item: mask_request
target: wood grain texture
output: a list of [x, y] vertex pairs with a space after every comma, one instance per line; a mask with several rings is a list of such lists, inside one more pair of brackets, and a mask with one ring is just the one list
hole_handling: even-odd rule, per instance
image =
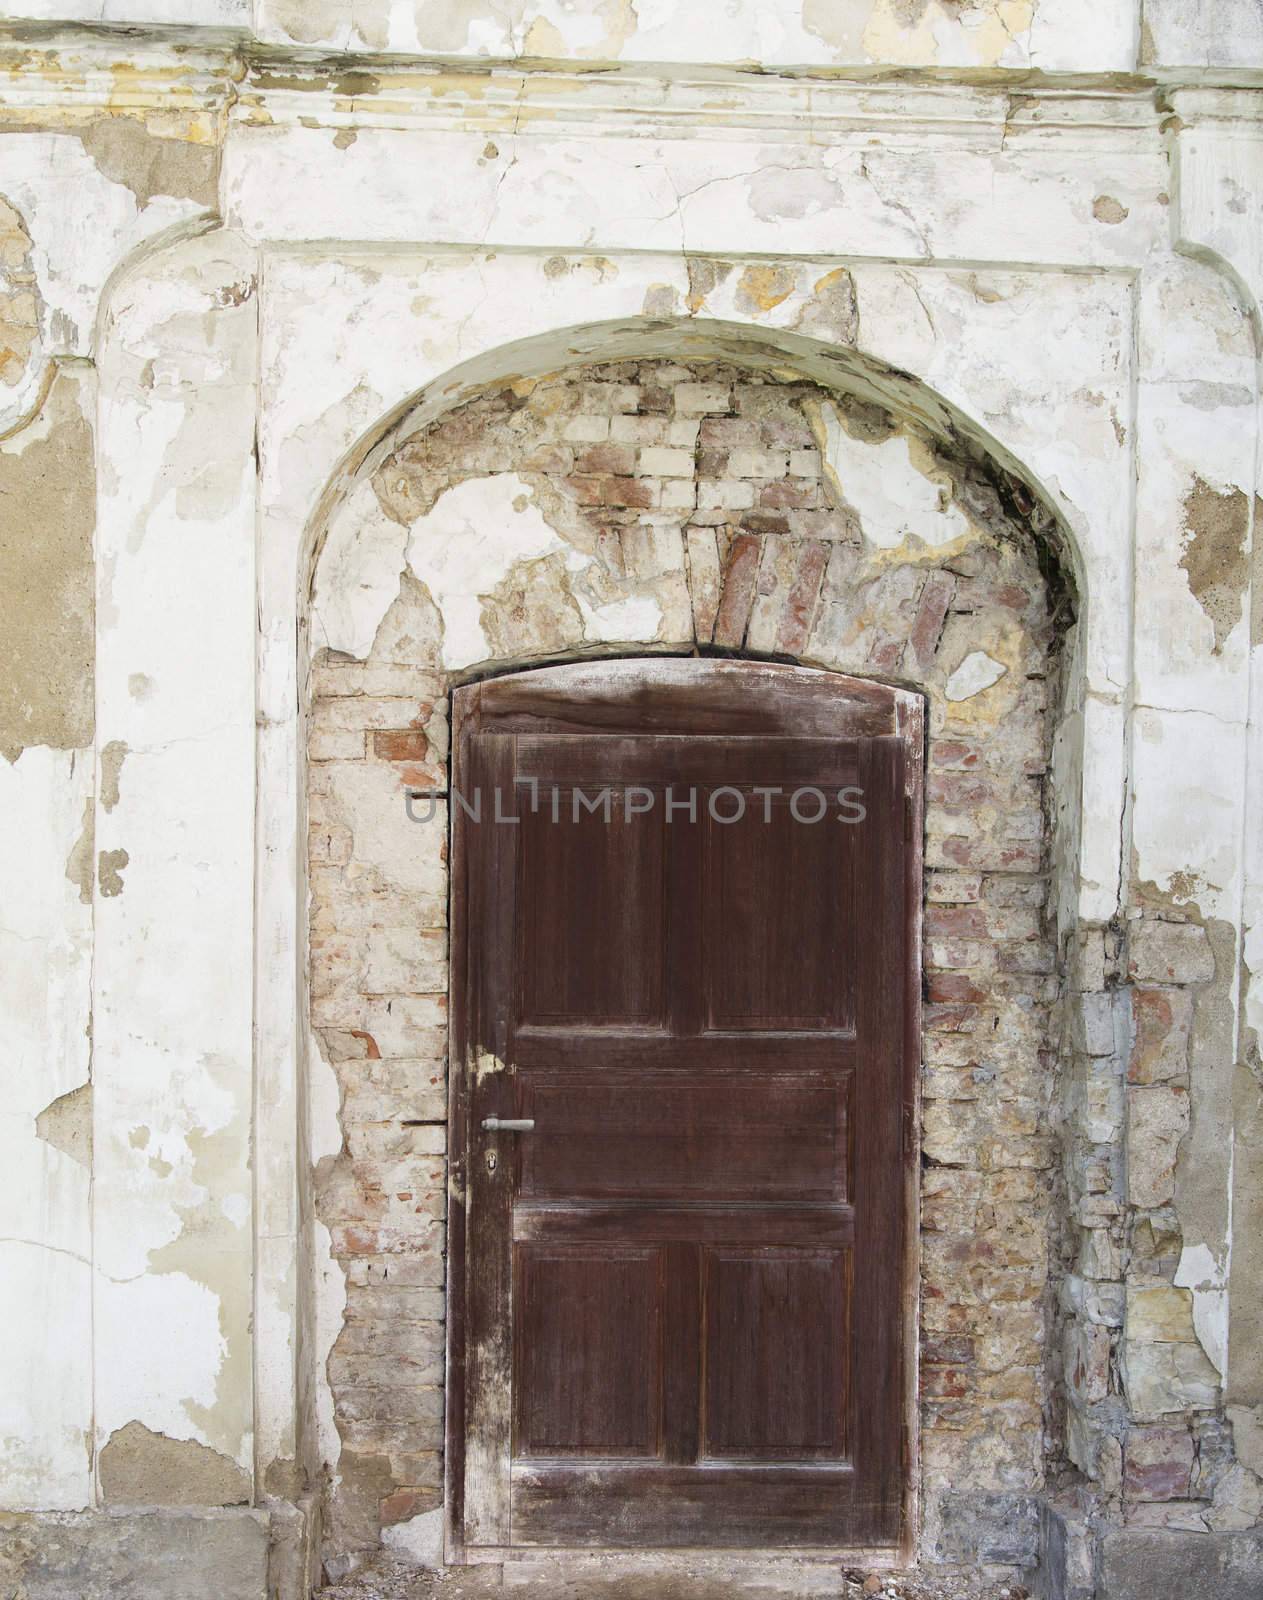
[[[464, 988], [453, 992], [453, 1118], [467, 1190], [454, 1218], [449, 1465], [452, 1539], [487, 1548], [516, 1545], [765, 1547], [898, 1544], [908, 1487], [910, 1127], [915, 1079], [921, 716], [915, 696], [802, 668], [655, 659], [552, 668], [472, 686], [455, 695], [456, 772], [522, 797], [525, 779], [559, 796], [506, 827], [453, 818], [453, 939]], [[766, 786], [863, 789], [864, 821], [791, 808], [787, 793], [754, 802]], [[564, 798], [577, 788], [611, 790], [608, 812], [571, 811]], [[664, 817], [662, 798], [678, 783], [698, 788], [698, 810]], [[534, 1118], [534, 1133], [485, 1134], [485, 1115]], [[753, 803], [740, 823], [727, 822], [736, 794]], [[724, 817], [708, 803], [722, 789]]]

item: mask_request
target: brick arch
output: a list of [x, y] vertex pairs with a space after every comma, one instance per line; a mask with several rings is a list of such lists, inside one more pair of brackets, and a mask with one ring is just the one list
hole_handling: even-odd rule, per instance
[[778, 657], [921, 688], [929, 706], [923, 1115], [921, 1452], [924, 1555], [970, 1559], [988, 1514], [1021, 1521], [1044, 1479], [1044, 1414], [1051, 1405], [1050, 1262], [1059, 1213], [1049, 1107], [1055, 1084], [1056, 941], [1049, 914], [1049, 762], [1073, 600], [1010, 484], [907, 417], [802, 380], [722, 361], [649, 357], [596, 363], [488, 386], [379, 454], [339, 507], [320, 555], [313, 597], [309, 759], [312, 1033], [339, 1086], [343, 1149], [316, 1170], [314, 1205], [346, 1283], [346, 1313], [326, 1365], [338, 1439], [327, 1535], [338, 1553], [371, 1546], [389, 1525], [437, 1515], [441, 1500], [446, 876], [443, 826], [409, 823], [403, 790], [446, 786], [446, 692], [455, 681], [534, 662], [650, 650]]

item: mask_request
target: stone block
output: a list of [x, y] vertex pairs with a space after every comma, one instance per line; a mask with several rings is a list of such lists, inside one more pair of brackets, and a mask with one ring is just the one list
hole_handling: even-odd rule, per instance
[[1183, 1088], [1160, 1086], [1130, 1087], [1127, 1094], [1128, 1123], [1127, 1138], [1127, 1192], [1130, 1203], [1145, 1210], [1163, 1206], [1173, 1199], [1175, 1184], [1175, 1166], [1180, 1143], [1187, 1131], [1189, 1123], [1188, 1094]]
[[943, 1561], [1031, 1566], [1038, 1560], [1040, 1545], [1040, 1502], [1033, 1496], [998, 1493], [950, 1493], [942, 1501], [936, 1555]]
[[1121, 1283], [1099, 1282], [1071, 1273], [1062, 1281], [1061, 1296], [1063, 1306], [1088, 1321], [1108, 1327], [1120, 1327], [1124, 1319], [1124, 1289]]
[[1126, 1339], [1123, 1344], [1121, 1371], [1125, 1391], [1134, 1417], [1141, 1421], [1194, 1411], [1216, 1409], [1220, 1396], [1219, 1375], [1198, 1344], [1164, 1343], [1148, 1344]]
[[1109, 1329], [1103, 1325], [1082, 1321], [1068, 1323], [1065, 1333], [1065, 1364], [1066, 1380], [1072, 1396], [1079, 1404], [1091, 1404], [1105, 1399], [1109, 1391], [1109, 1377], [1112, 1342]]
[[1086, 993], [1079, 996], [1075, 1009], [1075, 1042], [1077, 1047], [1090, 1057], [1108, 1057], [1113, 1055], [1117, 1045], [1116, 1022], [1117, 995], [1112, 990], [1098, 993]]
[[641, 474], [669, 478], [692, 478], [694, 470], [694, 459], [692, 451], [664, 446], [654, 446], [640, 449], [638, 470]]
[[1128, 1284], [1126, 1300], [1126, 1335], [1129, 1340], [1147, 1343], [1196, 1343], [1192, 1317], [1192, 1291], [1166, 1284], [1144, 1285]]
[[609, 417], [581, 414], [572, 418], [565, 424], [563, 436], [566, 440], [575, 443], [599, 443], [609, 438], [611, 425]]
[[1080, 1126], [1082, 1135], [1089, 1143], [1101, 1145], [1113, 1144], [1118, 1138], [1121, 1130], [1124, 1112], [1124, 1092], [1120, 1077], [1114, 1072], [1112, 1062], [1108, 1059], [1090, 1059], [1082, 1086], [1082, 1097], [1080, 1109]]
[[732, 477], [747, 479], [774, 479], [782, 477], [786, 472], [788, 459], [786, 453], [754, 449], [735, 449], [729, 454], [728, 471]]
[[1189, 1066], [1189, 1045], [1193, 1016], [1193, 996], [1181, 988], [1135, 986], [1131, 992], [1132, 1040], [1128, 1069], [1128, 1082], [1139, 1084], [1158, 1083], [1187, 1074]]
[[698, 416], [707, 413], [720, 413], [730, 411], [733, 391], [725, 385], [696, 382], [679, 383], [675, 389], [675, 409], [677, 416], [684, 417]]
[[1128, 1528], [1107, 1532], [1103, 1538], [1097, 1600], [1258, 1600], [1263, 1591], [1263, 1531], [1208, 1534]]
[[1224, 1475], [1239, 1461], [1257, 1473], [1263, 1464], [1253, 1457], [1248, 1431], [1239, 1426], [1236, 1420], [1241, 1414], [1241, 1408], [1227, 1406], [1225, 1418], [1214, 1416], [1200, 1418], [1194, 1428], [1196, 1463], [1192, 1480], [1192, 1492], [1200, 1498], [1211, 1498]]
[[1212, 1505], [1207, 1518], [1209, 1526], [1217, 1531], [1239, 1530], [1254, 1527], [1263, 1522], [1263, 1480], [1245, 1466], [1237, 1464], [1227, 1470], [1216, 1485]]
[[1147, 1501], [1181, 1500], [1188, 1498], [1194, 1458], [1193, 1439], [1186, 1428], [1148, 1427], [1129, 1430], [1124, 1447], [1124, 1489], [1128, 1498]]
[[1038, 1566], [1023, 1575], [1033, 1600], [1092, 1600], [1095, 1586], [1095, 1538], [1085, 1518], [1062, 1506], [1041, 1501], [1039, 1508], [1040, 1529]]
[[208, 1600], [266, 1600], [268, 1585], [269, 1519], [265, 1512], [243, 1509], [96, 1515], [17, 1515], [0, 1518], [0, 1584], [24, 1600]]
[[1214, 975], [1214, 960], [1206, 930], [1197, 924], [1170, 922], [1153, 919], [1140, 919], [1130, 924], [1128, 943], [1128, 973], [1140, 982], [1188, 984], [1209, 981]]
[[1128, 1527], [1161, 1528], [1203, 1533], [1207, 1531], [1206, 1504], [1198, 1500], [1164, 1501], [1131, 1500], [1126, 1507], [1124, 1521]]

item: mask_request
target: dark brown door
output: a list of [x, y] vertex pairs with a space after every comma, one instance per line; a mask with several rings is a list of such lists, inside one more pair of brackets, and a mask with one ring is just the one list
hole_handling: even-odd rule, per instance
[[453, 816], [453, 1142], [449, 1460], [454, 1544], [469, 1546], [890, 1546], [901, 1539], [905, 1481], [905, 1307], [916, 989], [921, 707], [915, 696], [834, 675], [747, 663], [660, 660], [559, 667], [478, 684], [456, 692]]

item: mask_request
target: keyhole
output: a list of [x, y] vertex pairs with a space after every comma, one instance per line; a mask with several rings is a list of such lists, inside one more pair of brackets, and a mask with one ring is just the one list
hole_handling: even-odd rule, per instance
[[489, 1173], [493, 1173], [497, 1170], [498, 1161], [497, 1152], [489, 1150], [486, 1154], [486, 1165]]

